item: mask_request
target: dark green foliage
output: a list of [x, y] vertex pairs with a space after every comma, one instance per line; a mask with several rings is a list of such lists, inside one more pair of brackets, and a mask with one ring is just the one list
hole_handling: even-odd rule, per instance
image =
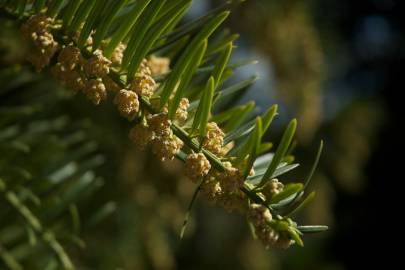
[[[2, 85], [0, 92], [0, 181], [0, 251], [3, 263], [11, 269], [25, 269], [29, 266], [38, 269], [59, 265], [66, 270], [75, 268], [66, 249], [81, 249], [84, 243], [80, 238], [81, 234], [93, 226], [95, 221], [100, 221], [108, 212], [102, 214], [94, 209], [95, 215], [84, 217], [79, 214], [86, 209], [88, 198], [101, 187], [103, 182], [94, 170], [104, 162], [104, 157], [97, 152], [97, 143], [86, 137], [86, 130], [92, 127], [85, 123], [72, 123], [68, 115], [54, 114], [59, 110], [54, 106], [69, 97], [62, 91], [42, 93], [45, 84], [49, 84], [22, 68], [5, 68], [0, 70], [0, 81]], [[29, 103], [23, 102], [30, 99]]]

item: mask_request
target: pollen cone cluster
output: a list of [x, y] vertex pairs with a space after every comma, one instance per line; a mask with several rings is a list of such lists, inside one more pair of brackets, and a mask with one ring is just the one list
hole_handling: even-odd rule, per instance
[[[180, 100], [175, 112], [169, 119], [169, 108], [173, 101], [173, 95], [169, 99], [168, 105], [160, 106], [159, 87], [159, 81], [170, 73], [170, 59], [163, 57], [149, 56], [142, 61], [135, 75], [131, 79], [121, 68], [127, 45], [121, 41], [110, 54], [104, 52], [104, 44], [100, 49], [92, 50], [93, 37], [91, 32], [83, 48], [77, 46], [81, 31], [76, 31], [70, 39], [62, 39], [60, 44], [55, 40], [53, 31], [59, 27], [52, 18], [39, 14], [31, 17], [22, 25], [21, 30], [23, 37], [30, 41], [32, 45], [27, 58], [39, 72], [48, 66], [55, 78], [76, 93], [83, 93], [93, 104], [98, 105], [105, 101], [109, 100], [109, 95], [113, 95], [112, 101], [120, 115], [130, 121], [133, 126], [129, 133], [129, 138], [139, 150], [144, 150], [149, 147], [160, 161], [173, 160], [177, 156], [185, 161], [185, 174], [193, 183], [200, 183], [200, 190], [209, 200], [229, 211], [237, 211], [247, 216], [253, 225], [258, 237], [266, 247], [275, 246], [286, 248], [293, 243], [286, 232], [279, 232], [271, 226], [272, 215], [267, 207], [260, 204], [252, 203], [244, 191], [245, 180], [242, 175], [243, 167], [235, 163], [225, 155], [234, 147], [234, 142], [224, 145], [225, 134], [217, 123], [212, 121], [206, 125], [206, 135], [197, 140], [187, 133], [190, 123], [189, 115], [194, 113], [190, 108], [190, 101], [184, 97]], [[272, 179], [262, 188], [260, 195], [267, 199], [282, 192], [284, 185], [276, 179]], [[212, 162], [218, 160], [215, 167]], [[250, 176], [255, 173], [252, 168]], [[177, 132], [181, 128], [183, 133]]]

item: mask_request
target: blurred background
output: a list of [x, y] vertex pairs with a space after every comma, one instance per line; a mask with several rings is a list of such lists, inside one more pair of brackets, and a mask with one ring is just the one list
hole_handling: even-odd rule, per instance
[[[301, 180], [308, 170], [321, 138], [325, 141], [324, 153], [310, 189], [317, 190], [317, 198], [299, 218], [309, 224], [326, 224], [331, 228], [327, 233], [305, 237], [305, 248], [294, 247], [286, 251], [265, 250], [258, 241], [253, 241], [245, 220], [237, 214], [231, 214], [206, 202], [202, 197], [197, 201], [184, 239], [179, 242], [179, 232], [195, 186], [182, 176], [181, 164], [174, 162], [160, 164], [152, 155], [138, 152], [131, 146], [127, 137], [128, 124], [115, 113], [112, 105], [93, 107], [81, 95], [73, 98], [45, 75], [33, 75], [27, 68], [20, 71], [25, 76], [37, 76], [36, 91], [51, 90], [59, 93], [57, 104], [49, 108], [50, 112], [67, 117], [72, 123], [85, 122], [87, 135], [97, 144], [97, 150], [105, 157], [96, 171], [104, 180], [103, 186], [93, 196], [92, 205], [104, 201], [114, 201], [114, 213], [95, 227], [82, 234], [87, 244], [83, 249], [72, 248], [75, 260], [86, 269], [326, 269], [330, 270], [357, 269], [372, 258], [377, 262], [383, 260], [379, 253], [395, 236], [384, 233], [385, 228], [380, 227], [388, 209], [380, 203], [389, 191], [394, 174], [395, 157], [399, 144], [398, 119], [400, 112], [394, 93], [402, 92], [405, 49], [402, 18], [404, 2], [399, 0], [306, 0], [248, 0], [234, 10], [227, 26], [230, 32], [241, 34], [232, 61], [247, 59], [259, 60], [258, 64], [239, 69], [235, 77], [240, 80], [257, 73], [261, 78], [243, 99], [254, 99], [259, 109], [265, 109], [274, 103], [280, 104], [280, 113], [269, 139], [276, 142], [289, 119], [297, 116], [299, 123], [295, 153], [301, 164], [300, 169], [280, 180]], [[21, 62], [21, 50], [12, 25], [0, 30], [1, 69]], [[196, 0], [188, 15], [189, 19], [201, 16], [222, 1]], [[23, 92], [33, 88], [20, 82], [6, 81]], [[13, 102], [19, 102], [2, 95], [1, 107]], [[1, 17], [1, 25], [8, 24], [7, 19]]]

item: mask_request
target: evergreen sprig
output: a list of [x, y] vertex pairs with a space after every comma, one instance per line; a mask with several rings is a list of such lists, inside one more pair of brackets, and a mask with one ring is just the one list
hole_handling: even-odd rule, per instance
[[[229, 15], [231, 8], [240, 1], [230, 1], [191, 22], [180, 24], [192, 1], [163, 0], [155, 1], [136, 0], [106, 1], [55, 0], [38, 1], [0, 1], [0, 5], [12, 16], [21, 22], [23, 35], [33, 43], [29, 58], [39, 72], [49, 67], [55, 77], [67, 86], [85, 94], [92, 102], [98, 105], [112, 93], [119, 112], [134, 125], [130, 133], [131, 140], [141, 148], [151, 146], [153, 152], [162, 160], [177, 158], [185, 162], [186, 172], [193, 181], [200, 182], [192, 201], [202, 191], [209, 199], [230, 210], [237, 210], [246, 215], [255, 229], [258, 236], [266, 246], [287, 247], [294, 243], [303, 246], [301, 235], [325, 230], [323, 226], [298, 226], [290, 217], [312, 200], [314, 192], [305, 198], [304, 193], [318, 162], [322, 148], [322, 143], [313, 166], [305, 184], [295, 183], [284, 185], [275, 178], [295, 168], [299, 164], [290, 164], [286, 157], [297, 127], [296, 119], [290, 122], [275, 152], [269, 152], [273, 144], [263, 142], [264, 135], [277, 114], [277, 106], [272, 107], [262, 115], [255, 118], [253, 102], [232, 107], [231, 99], [243, 93], [257, 78], [253, 77], [232, 85], [227, 82], [236, 68], [244, 64], [228, 64], [237, 35], [220, 34], [218, 29]], [[10, 267], [18, 262], [0, 246], [0, 253]], [[8, 185], [0, 181], [4, 197], [9, 196]], [[59, 256], [62, 266], [68, 269], [73, 267]]]

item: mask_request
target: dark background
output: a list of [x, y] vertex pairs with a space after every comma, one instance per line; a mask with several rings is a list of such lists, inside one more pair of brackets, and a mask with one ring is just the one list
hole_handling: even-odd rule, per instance
[[[381, 101], [385, 108], [386, 117], [381, 129], [377, 143], [365, 168], [365, 173], [368, 179], [368, 185], [362, 193], [354, 196], [339, 192], [334, 211], [337, 222], [336, 227], [338, 228], [335, 235], [332, 239], [331, 246], [335, 257], [346, 265], [347, 269], [361, 268], [365, 265], [384, 264], [386, 268], [395, 267], [395, 243], [401, 242], [395, 232], [397, 211], [397, 207], [400, 203], [399, 199], [402, 179], [398, 170], [402, 159], [400, 153], [403, 145], [403, 141], [400, 130], [403, 126], [401, 102], [400, 98], [404, 83], [404, 71], [403, 67], [405, 54], [403, 13], [404, 1], [323, 1], [319, 8], [324, 15], [318, 15], [321, 21], [333, 18], [335, 28], [347, 41], [351, 55], [357, 63], [354, 67], [348, 70], [347, 80], [363, 73], [372, 74], [380, 78], [381, 83], [376, 95]], [[358, 21], [367, 16], [379, 16], [387, 22], [395, 36], [388, 45], [389, 49], [379, 51], [378, 56], [363, 58], [353, 45], [356, 34]], [[350, 224], [344, 223], [351, 219]], [[365, 43], [365, 47], [369, 44]]]

